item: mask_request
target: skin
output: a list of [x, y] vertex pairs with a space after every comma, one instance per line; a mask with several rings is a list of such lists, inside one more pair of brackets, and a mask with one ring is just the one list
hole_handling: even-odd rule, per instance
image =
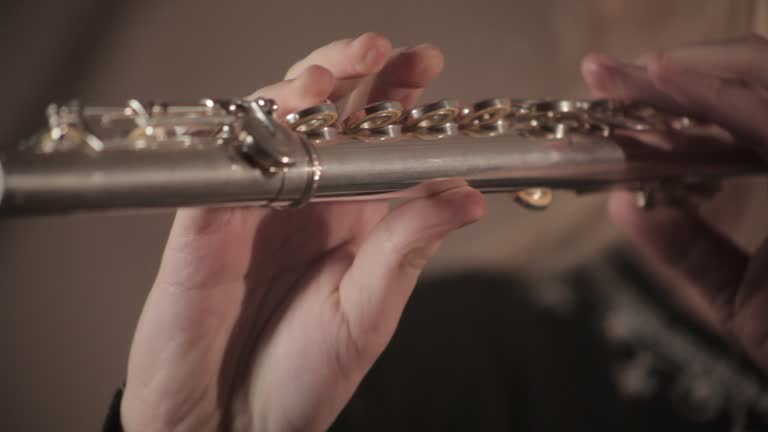
[[[157, 277], [143, 309], [130, 352], [126, 388], [120, 409], [125, 431], [284, 430], [324, 430], [330, 426], [392, 336], [406, 302], [425, 263], [448, 234], [483, 217], [483, 196], [462, 182], [449, 180], [427, 184], [432, 194], [391, 209], [387, 203], [327, 203], [280, 211], [252, 208], [186, 209], [178, 210]], [[684, 112], [719, 123], [733, 135], [763, 151], [768, 144], [768, 50], [764, 39], [751, 38], [686, 47], [650, 56], [643, 64], [625, 64], [598, 53], [584, 58], [583, 74], [596, 96], [637, 100]], [[720, 311], [721, 322], [762, 367], [768, 367], [768, 289], [768, 246], [764, 246], [751, 258], [696, 215], [665, 208], [648, 214], [637, 210], [627, 193], [615, 193], [610, 202], [610, 215], [643, 250], [691, 279]], [[440, 50], [428, 44], [394, 52], [389, 41], [379, 34], [367, 33], [357, 38], [334, 42], [316, 50], [290, 68], [284, 80], [252, 94], [276, 99], [281, 107], [278, 116], [322, 101], [346, 99], [348, 113], [370, 101], [397, 100], [409, 108], [444, 66]]]
[[[431, 182], [429, 197], [410, 201], [392, 210], [387, 203], [326, 203], [279, 211], [256, 208], [184, 209], [177, 212], [157, 277], [143, 309], [130, 352], [126, 387], [120, 411], [126, 431], [281, 430], [323, 430], [329, 427], [392, 336], [404, 306], [425, 263], [449, 233], [482, 217], [485, 206], [483, 196], [460, 181]], [[348, 111], [361, 107], [368, 101], [391, 99], [410, 107], [443, 67], [443, 56], [437, 48], [426, 44], [393, 53], [390, 42], [381, 35], [369, 32], [357, 38], [337, 41], [316, 50], [287, 70], [286, 79], [252, 94], [276, 99], [282, 115], [330, 99], [348, 98]]]
[[[582, 74], [596, 97], [638, 101], [688, 115], [717, 124], [728, 132], [732, 142], [751, 146], [761, 155], [768, 157], [768, 39], [755, 35], [728, 40], [696, 44], [644, 56], [635, 63], [623, 63], [602, 54], [590, 54], [582, 62]], [[638, 209], [631, 194], [618, 191], [610, 197], [609, 212], [613, 220], [639, 248], [660, 264], [673, 270], [694, 286], [712, 306], [722, 331], [742, 347], [762, 369], [768, 368], [768, 242], [764, 242], [755, 253], [750, 255], [697, 214], [674, 208], [662, 208], [649, 212]]]

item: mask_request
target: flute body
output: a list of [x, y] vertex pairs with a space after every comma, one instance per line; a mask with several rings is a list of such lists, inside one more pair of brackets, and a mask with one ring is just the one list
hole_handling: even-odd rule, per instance
[[[344, 133], [340, 133], [335, 109], [328, 103], [290, 115], [281, 123], [272, 116], [277, 108], [270, 100], [261, 99], [250, 102], [220, 102], [208, 100], [196, 107], [147, 107], [134, 101], [121, 110], [56, 107], [49, 109], [49, 130], [18, 149], [0, 154], [0, 215], [8, 216], [102, 210], [119, 210], [248, 204], [274, 207], [297, 206], [313, 201], [408, 198], [428, 194], [430, 189], [421, 183], [443, 179], [462, 179], [484, 193], [514, 192], [536, 207], [548, 204], [545, 192], [556, 188], [588, 193], [622, 185], [644, 190], [666, 184], [690, 184], [736, 176], [766, 174], [765, 166], [750, 150], [738, 147], [662, 150], [616, 133], [618, 122], [595, 114], [609, 110], [593, 101], [565, 106], [549, 101], [537, 114], [529, 102], [527, 113], [516, 112], [516, 124], [509, 121], [514, 104], [504, 98], [484, 101], [462, 111], [455, 102], [444, 100], [405, 112], [394, 102], [375, 104], [343, 121]], [[651, 118], [623, 115], [621, 127], [642, 132], [650, 128]], [[86, 118], [98, 116], [98, 125], [86, 124]]]

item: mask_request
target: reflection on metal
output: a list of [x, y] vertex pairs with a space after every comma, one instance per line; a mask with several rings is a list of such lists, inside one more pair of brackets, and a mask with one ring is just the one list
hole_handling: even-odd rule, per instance
[[[709, 187], [723, 177], [766, 174], [766, 165], [747, 148], [735, 146], [661, 149], [642, 141], [648, 137], [673, 139], [665, 132], [689, 121], [646, 108], [598, 100], [517, 100], [493, 97], [461, 108], [458, 101], [447, 99], [405, 111], [399, 102], [388, 101], [371, 104], [339, 122], [334, 105], [325, 103], [289, 114], [283, 123], [276, 118], [277, 103], [260, 97], [249, 101], [206, 99], [194, 106], [130, 101], [123, 108], [83, 107], [76, 104], [48, 108], [49, 127], [43, 134], [0, 156], [5, 173], [2, 215], [113, 209], [160, 208], [244, 203], [280, 207], [313, 201], [409, 198], [422, 196], [418, 185], [431, 179], [460, 178], [484, 193], [514, 193], [518, 202], [532, 209], [546, 208], [551, 202], [553, 188], [581, 192], [604, 191], [617, 186], [649, 192], [642, 203], [646, 205], [690, 205], [688, 197], [705, 198], [717, 190]], [[643, 138], [630, 135], [641, 130]]]
[[515, 193], [514, 197], [516, 201], [524, 207], [536, 210], [541, 210], [545, 209], [551, 205], [553, 198], [552, 190], [547, 188], [528, 188]]
[[354, 135], [377, 129], [384, 128], [388, 126], [397, 124], [401, 119], [404, 113], [402, 105], [398, 102], [394, 101], [385, 101], [369, 105], [355, 112], [348, 117], [344, 121], [345, 132]]
[[331, 103], [323, 103], [286, 115], [286, 122], [291, 129], [300, 133], [305, 133], [325, 129], [333, 125], [337, 121], [338, 117], [335, 105]]
[[407, 131], [416, 131], [440, 127], [449, 124], [455, 123], [455, 119], [461, 109], [460, 104], [457, 100], [449, 99], [444, 99], [439, 101], [422, 105], [411, 110], [406, 117], [404, 122], [404, 126]]

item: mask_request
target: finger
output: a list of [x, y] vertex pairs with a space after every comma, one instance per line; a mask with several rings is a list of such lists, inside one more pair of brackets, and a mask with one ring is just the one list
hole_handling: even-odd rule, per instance
[[681, 113], [685, 111], [685, 107], [680, 104], [670, 95], [657, 88], [648, 73], [645, 66], [620, 62], [604, 54], [593, 53], [584, 57], [581, 67], [583, 77], [594, 97], [616, 100], [624, 102], [635, 102], [654, 106], [666, 111]]
[[669, 207], [655, 209], [651, 212], [636, 207], [632, 192], [621, 191], [612, 193], [609, 200], [609, 212], [612, 219], [640, 249], [656, 261], [679, 274], [696, 286], [704, 296], [713, 306], [724, 322], [728, 322], [732, 317], [734, 302], [738, 295], [742, 278], [750, 257], [736, 245], [698, 215]]
[[768, 100], [759, 92], [746, 86], [740, 81], [728, 80], [693, 71], [678, 64], [675, 59], [663, 53], [659, 53], [648, 63], [648, 72], [655, 85], [661, 90], [670, 95], [692, 115], [723, 126], [735, 135], [750, 141], [758, 142], [768, 140], [768, 124], [764, 119], [768, 109]]
[[698, 44], [665, 51], [665, 56], [681, 68], [713, 75], [723, 78], [738, 79], [747, 81], [768, 88], [768, 40], [761, 36], [755, 34], [729, 40]]
[[444, 66], [444, 56], [438, 48], [430, 44], [424, 44], [401, 51], [391, 58], [375, 78], [369, 93], [367, 103], [384, 100], [395, 100], [400, 102], [406, 109], [413, 106], [424, 90], [428, 86], [438, 77]]
[[286, 74], [285, 78], [290, 79], [299, 75], [305, 69], [311, 65], [320, 65], [330, 70], [336, 79], [335, 87], [330, 98], [335, 101], [345, 96], [354, 89], [361, 79], [380, 71], [389, 58], [392, 49], [390, 41], [380, 34], [370, 32], [353, 39], [345, 39], [336, 41], [317, 49], [290, 67]]
[[[435, 183], [436, 191], [431, 196], [407, 202], [388, 214], [372, 231], [360, 248], [350, 269], [341, 282], [339, 288], [340, 307], [345, 315], [352, 343], [354, 347], [371, 346], [381, 349], [391, 337], [407, 300], [427, 260], [437, 249], [441, 241], [451, 232], [482, 217], [485, 207], [484, 197], [478, 192], [466, 186], [465, 182], [446, 181]], [[372, 353], [358, 352], [357, 355], [378, 355], [381, 351]]]
[[306, 107], [318, 104], [327, 99], [333, 90], [336, 81], [331, 71], [321, 66], [315, 65], [310, 65], [300, 74], [294, 78], [271, 85], [258, 90], [245, 99], [250, 100], [261, 97], [274, 99], [278, 104], [278, 116], [283, 116], [287, 114]]

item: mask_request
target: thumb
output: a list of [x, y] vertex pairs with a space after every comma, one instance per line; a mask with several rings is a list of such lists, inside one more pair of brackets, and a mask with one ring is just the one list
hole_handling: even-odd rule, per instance
[[445, 180], [433, 183], [429, 186], [435, 191], [430, 196], [410, 201], [395, 209], [376, 225], [359, 250], [354, 261], [339, 286], [340, 307], [347, 321], [351, 346], [366, 360], [373, 362], [392, 336], [403, 309], [427, 260], [431, 257], [448, 234], [461, 227], [479, 220], [485, 211], [485, 202], [482, 195], [462, 181]]

